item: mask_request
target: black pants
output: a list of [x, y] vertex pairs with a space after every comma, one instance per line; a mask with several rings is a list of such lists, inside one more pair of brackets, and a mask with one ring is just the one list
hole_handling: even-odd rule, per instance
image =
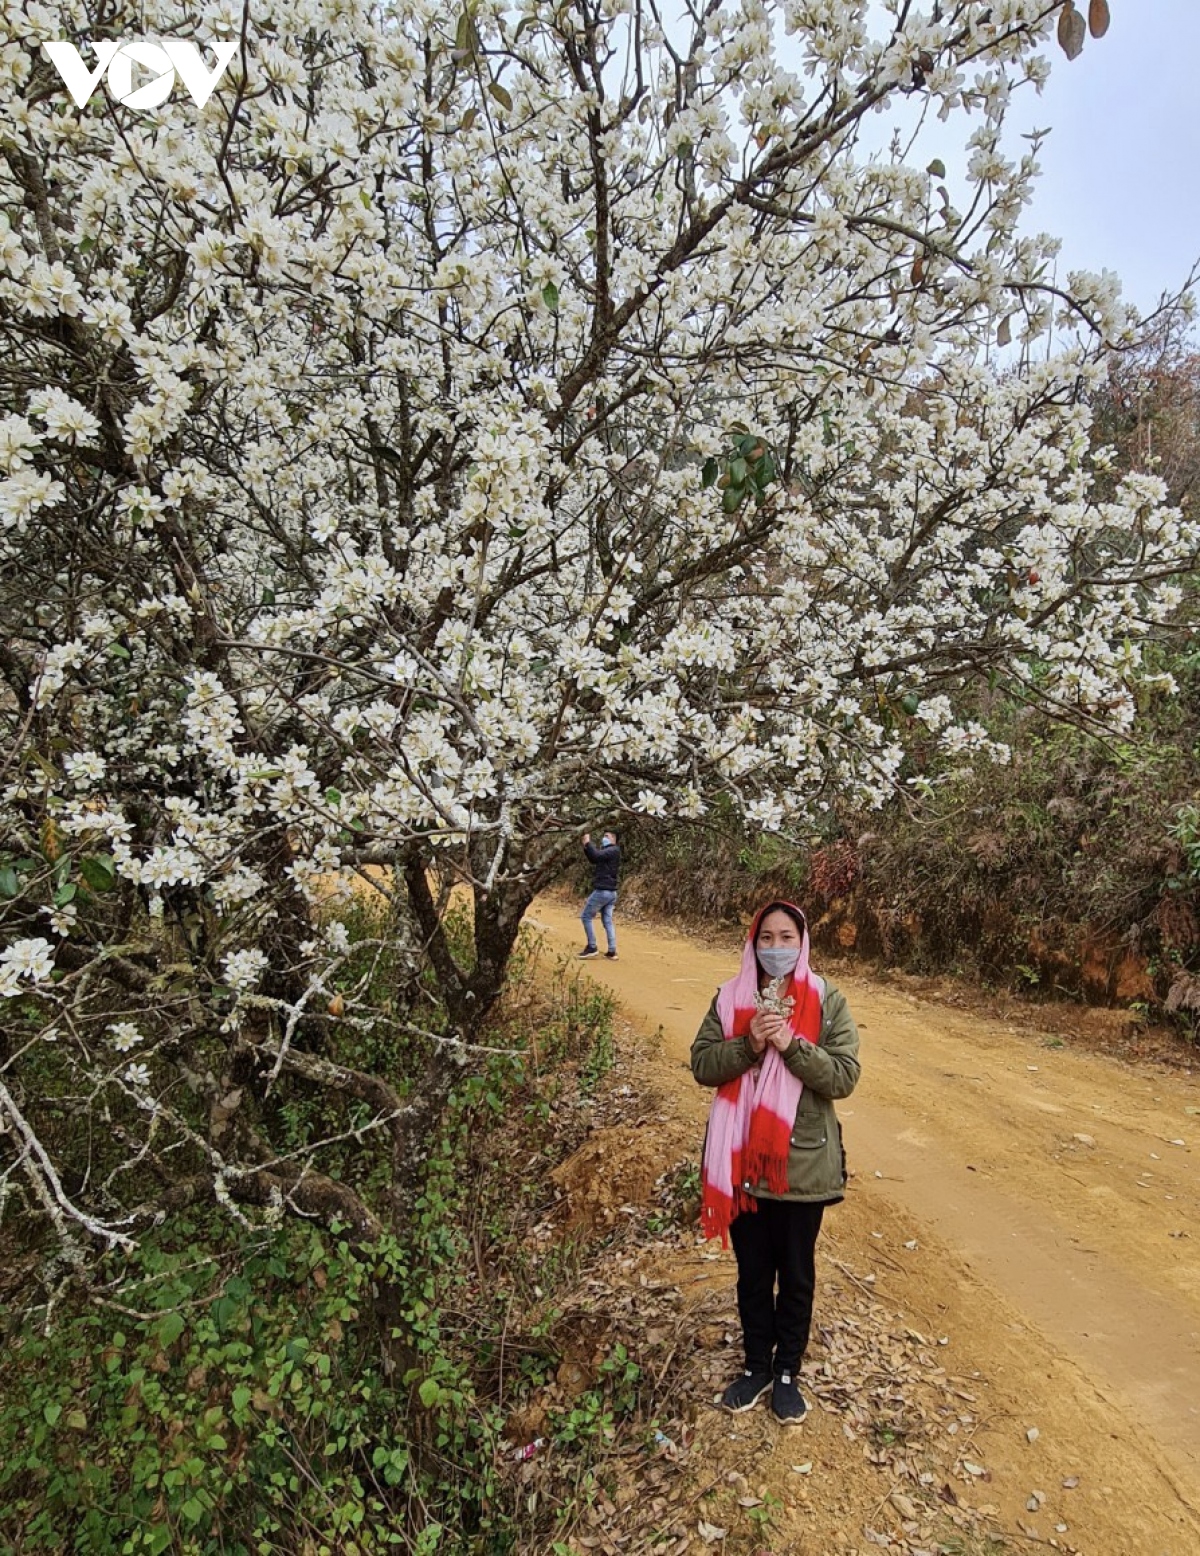
[[815, 1246], [822, 1221], [825, 1204], [759, 1198], [757, 1211], [740, 1213], [732, 1223], [730, 1234], [738, 1265], [737, 1298], [743, 1333], [747, 1369], [755, 1372], [796, 1373], [808, 1344], [815, 1287]]

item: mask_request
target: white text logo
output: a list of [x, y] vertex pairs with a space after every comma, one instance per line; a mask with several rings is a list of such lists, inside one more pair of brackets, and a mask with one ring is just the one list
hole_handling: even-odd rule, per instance
[[[178, 74], [198, 107], [204, 107], [239, 46], [236, 41], [215, 42], [208, 45], [217, 61], [215, 69], [208, 71], [197, 47], [193, 42], [173, 40], [136, 40], [128, 41], [95, 41], [91, 46], [98, 61], [94, 70], [87, 69], [75, 44], [65, 41], [44, 42], [43, 46], [79, 109], [85, 107], [105, 73], [111, 95], [126, 108], [140, 111], [161, 106], [169, 98]], [[154, 73], [154, 79], [134, 88], [132, 68], [136, 65]]]

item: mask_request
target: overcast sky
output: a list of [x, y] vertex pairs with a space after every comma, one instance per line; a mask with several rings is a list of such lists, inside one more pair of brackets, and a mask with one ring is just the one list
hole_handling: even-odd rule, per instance
[[1088, 40], [1081, 56], [1071, 63], [1055, 48], [1052, 76], [1041, 98], [1022, 98], [1013, 117], [1013, 129], [1053, 126], [1042, 152], [1043, 175], [1025, 226], [1054, 233], [1063, 240], [1060, 274], [1071, 268], [1113, 269], [1122, 277], [1125, 295], [1145, 312], [1163, 291], [1180, 286], [1200, 254], [1200, 0], [1109, 0], [1113, 23], [1104, 40]]

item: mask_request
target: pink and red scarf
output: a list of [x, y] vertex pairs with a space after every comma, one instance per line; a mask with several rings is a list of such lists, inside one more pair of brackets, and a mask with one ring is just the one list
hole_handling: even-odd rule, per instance
[[[753, 1069], [718, 1088], [712, 1103], [702, 1163], [701, 1225], [706, 1237], [720, 1236], [727, 1246], [729, 1225], [740, 1213], [756, 1211], [757, 1203], [743, 1185], [764, 1182], [771, 1193], [786, 1193], [789, 1149], [797, 1109], [803, 1088], [772, 1044], [767, 1046], [756, 1079]], [[718, 989], [717, 1008], [726, 1041], [745, 1035], [755, 1014], [759, 974], [755, 945], [764, 909], [756, 915], [744, 947], [739, 973]], [[805, 928], [799, 959], [784, 993], [794, 999], [790, 1023], [795, 1037], [815, 1044], [820, 1038], [824, 984], [809, 970], [809, 935]]]

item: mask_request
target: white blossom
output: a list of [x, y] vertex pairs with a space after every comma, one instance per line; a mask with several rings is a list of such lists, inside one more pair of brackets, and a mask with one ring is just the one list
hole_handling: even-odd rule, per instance
[[140, 1045], [145, 1038], [135, 1023], [124, 1021], [111, 1024], [108, 1029], [111, 1046], [119, 1053], [125, 1053]]
[[64, 757], [64, 767], [77, 788], [84, 789], [102, 781], [107, 771], [107, 765], [104, 757], [92, 750], [69, 754]]
[[68, 937], [78, 923], [78, 906], [73, 902], [60, 905], [44, 906], [39, 912], [48, 918], [55, 933], [63, 937]]
[[256, 986], [268, 966], [268, 958], [259, 948], [246, 948], [228, 954], [221, 960], [226, 982], [238, 993], [247, 992]]
[[3, 985], [3, 992], [9, 994], [18, 992], [17, 979], [26, 978], [33, 983], [42, 983], [50, 978], [54, 965], [54, 954], [52, 945], [42, 937], [22, 938], [0, 949], [0, 979], [6, 980]]

